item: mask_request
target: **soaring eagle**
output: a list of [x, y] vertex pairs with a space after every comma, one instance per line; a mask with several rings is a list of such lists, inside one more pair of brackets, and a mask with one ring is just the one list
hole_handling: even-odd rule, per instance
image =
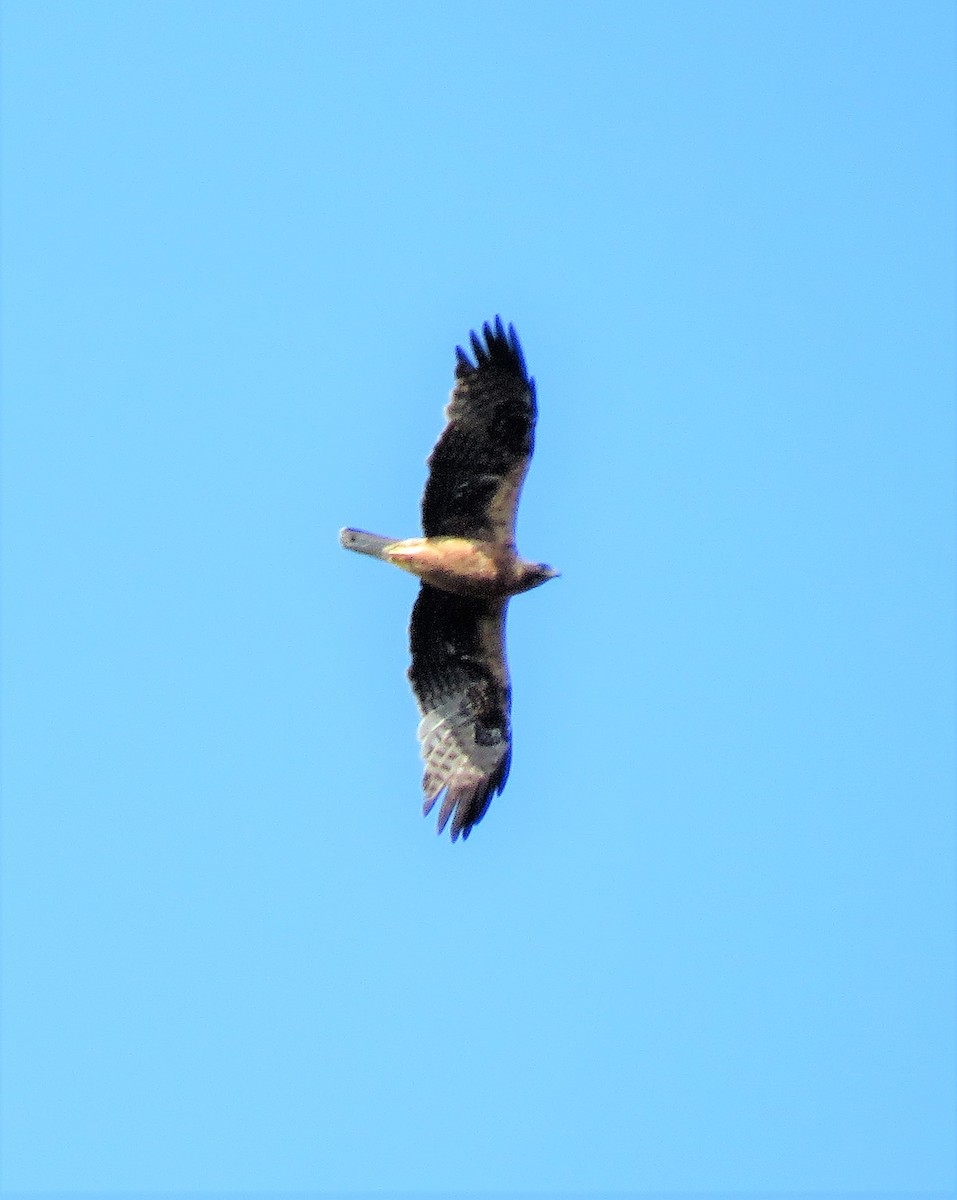
[[422, 716], [417, 732], [424, 764], [424, 815], [443, 797], [438, 818], [439, 834], [452, 817], [451, 838], [467, 837], [505, 785], [511, 759], [510, 684], [505, 655], [505, 611], [510, 597], [546, 582], [559, 574], [546, 565], [522, 560], [515, 548], [515, 522], [519, 495], [533, 450], [537, 406], [534, 380], [529, 378], [516, 332], [496, 317], [494, 328], [484, 324], [484, 341], [471, 333], [474, 362], [460, 346], [456, 350], [455, 384], [445, 414], [447, 422], [428, 460], [430, 471], [422, 499], [423, 537], [397, 540], [350, 528], [340, 531], [342, 547], [392, 563], [422, 580], [410, 623], [411, 665], [408, 674]]

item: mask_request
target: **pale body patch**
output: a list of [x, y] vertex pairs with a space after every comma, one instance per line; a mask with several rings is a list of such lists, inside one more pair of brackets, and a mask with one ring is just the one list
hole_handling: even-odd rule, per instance
[[517, 579], [518, 558], [509, 548], [478, 540], [455, 537], [407, 538], [387, 546], [383, 552], [383, 558], [418, 577], [423, 581], [452, 594], [483, 597], [508, 595], [514, 592]]

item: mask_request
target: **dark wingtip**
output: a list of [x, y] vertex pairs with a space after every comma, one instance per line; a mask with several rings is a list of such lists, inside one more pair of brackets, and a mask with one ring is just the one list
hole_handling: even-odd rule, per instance
[[505, 326], [500, 315], [496, 315], [493, 322], [486, 321], [481, 328], [482, 338], [474, 330], [469, 335], [475, 362], [461, 346], [456, 346], [456, 375], [460, 377], [480, 369], [484, 364], [491, 362], [503, 367], [519, 370], [524, 378], [529, 382], [523, 350], [513, 324]]

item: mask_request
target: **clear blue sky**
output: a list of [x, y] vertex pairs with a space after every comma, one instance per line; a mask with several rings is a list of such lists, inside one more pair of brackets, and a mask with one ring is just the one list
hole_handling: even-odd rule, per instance
[[[946, 3], [59, 3], [6, 0], [3, 15], [3, 760], [2, 1191], [178, 1191], [948, 1194], [955, 1184], [954, 457], [954, 7]], [[512, 603], [509, 632], [516, 744], [509, 785], [467, 844], [452, 845], [421, 819], [415, 707], [404, 676], [414, 580], [337, 547], [341, 524], [409, 536], [452, 375], [454, 345], [496, 312], [516, 324], [540, 393], [539, 441], [519, 520], [520, 548], [564, 577]]]

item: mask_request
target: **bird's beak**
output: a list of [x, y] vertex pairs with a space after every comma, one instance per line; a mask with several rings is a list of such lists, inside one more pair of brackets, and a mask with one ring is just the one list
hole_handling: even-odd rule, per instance
[[561, 577], [561, 572], [558, 571], [548, 566], [547, 571], [547, 579], [549, 580]]

